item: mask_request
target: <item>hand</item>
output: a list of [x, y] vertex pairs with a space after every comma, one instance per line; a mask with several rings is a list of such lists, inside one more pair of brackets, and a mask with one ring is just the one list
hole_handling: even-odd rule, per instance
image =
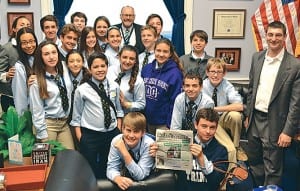
[[78, 141], [79, 142], [80, 142], [82, 135], [81, 128], [79, 127], [72, 127], [75, 128], [75, 134]]
[[290, 146], [292, 138], [292, 137], [289, 136], [284, 133], [282, 133], [279, 135], [278, 142], [279, 143], [277, 143], [279, 147], [286, 147]]
[[198, 144], [191, 144], [190, 146], [190, 150], [193, 156], [198, 157], [202, 155], [203, 154], [202, 150], [202, 146]]
[[114, 181], [118, 186], [120, 189], [125, 190], [129, 188], [133, 183], [133, 182], [130, 178], [119, 176], [117, 176], [114, 180]]
[[246, 119], [244, 121], [244, 125], [247, 130], [249, 123], [249, 118], [247, 116]]
[[29, 88], [37, 78], [36, 75], [30, 75], [28, 79], [27, 85], [28, 85]]
[[124, 150], [128, 150], [127, 149], [124, 142], [123, 137], [123, 136], [117, 141], [116, 142], [114, 146], [120, 151], [120, 152]]
[[158, 149], [158, 144], [157, 143], [154, 143], [150, 144], [149, 152], [150, 156], [155, 157]]
[[45, 139], [37, 139], [37, 142], [40, 143], [46, 143], [48, 140], [48, 138], [43, 138]]
[[9, 80], [13, 78], [15, 74], [15, 67], [14, 66], [10, 68], [9, 69], [6, 75], [6, 79]]
[[123, 108], [127, 109], [131, 108], [131, 102], [128, 101], [125, 97], [123, 93], [123, 92], [120, 91], [120, 102]]

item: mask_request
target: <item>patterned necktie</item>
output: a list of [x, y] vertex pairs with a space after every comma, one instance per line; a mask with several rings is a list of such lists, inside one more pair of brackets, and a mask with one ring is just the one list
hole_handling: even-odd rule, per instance
[[188, 107], [186, 113], [186, 129], [189, 130], [194, 130], [193, 118], [194, 114], [194, 108], [195, 104], [194, 101], [189, 101], [188, 103]]
[[147, 52], [145, 52], [145, 57], [144, 58], [142, 67], [144, 67], [147, 63], [148, 65], [148, 63], [150, 52], [145, 51]]
[[127, 28], [124, 35], [124, 44], [127, 45], [129, 44], [130, 32]]
[[[102, 106], [104, 114], [104, 124], [106, 129], [108, 129], [111, 123], [111, 119], [112, 119], [111, 117], [110, 106], [108, 102], [103, 98], [101, 97]], [[106, 94], [104, 87], [104, 86], [101, 82], [99, 85], [100, 92], [102, 92], [102, 93]]]
[[115, 82], [117, 82], [120, 86], [121, 80], [125, 75], [125, 72], [120, 72], [115, 80]]
[[217, 89], [215, 86], [212, 96], [212, 98], [214, 102], [215, 106], [217, 106]]
[[76, 90], [78, 85], [78, 81], [75, 79], [72, 81], [73, 85], [73, 90], [71, 96], [71, 102], [72, 104], [74, 100], [74, 96], [75, 90]]
[[69, 116], [69, 122], [70, 122], [72, 118], [73, 106], [74, 102], [74, 98], [75, 90], [76, 90], [78, 85], [78, 81], [75, 79], [72, 81], [73, 85], [73, 90], [71, 94], [71, 106]]
[[63, 110], [66, 112], [68, 110], [69, 106], [69, 102], [67, 94], [67, 92], [66, 88], [62, 85], [60, 76], [58, 74], [57, 76], [53, 77], [55, 76], [51, 76], [54, 80], [58, 87], [60, 94], [60, 98], [61, 96]]

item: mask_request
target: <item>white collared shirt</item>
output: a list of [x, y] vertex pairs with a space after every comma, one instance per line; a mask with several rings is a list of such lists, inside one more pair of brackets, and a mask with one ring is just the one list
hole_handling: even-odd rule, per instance
[[256, 109], [263, 112], [268, 112], [268, 108], [273, 89], [278, 72], [281, 63], [283, 58], [284, 53], [284, 49], [282, 49], [280, 53], [275, 57], [271, 57], [267, 56], [267, 51], [265, 58], [261, 72], [258, 86], [257, 95], [256, 93], [255, 109]]

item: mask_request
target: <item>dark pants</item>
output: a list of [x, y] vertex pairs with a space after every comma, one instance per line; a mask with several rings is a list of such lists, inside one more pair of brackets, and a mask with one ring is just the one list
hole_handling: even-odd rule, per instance
[[273, 130], [269, 127], [268, 122], [267, 115], [268, 114], [254, 110], [253, 116], [253, 120], [249, 129], [247, 133], [248, 142], [248, 146], [247, 153], [249, 162], [254, 178], [255, 183], [258, 184], [255, 186], [275, 184], [281, 186], [281, 181], [283, 170], [283, 148], [277, 146], [278, 137], [271, 137], [269, 133]]
[[2, 110], [3, 112], [7, 112], [8, 107], [10, 106], [14, 106], [14, 102], [13, 98], [5, 95], [1, 95], [1, 104]]
[[112, 139], [121, 132], [116, 127], [114, 130], [107, 132], [101, 132], [90, 130], [86, 128], [81, 128], [82, 136], [80, 140], [80, 151], [82, 155], [86, 158], [90, 165], [97, 179], [106, 179], [106, 172], [108, 156]]

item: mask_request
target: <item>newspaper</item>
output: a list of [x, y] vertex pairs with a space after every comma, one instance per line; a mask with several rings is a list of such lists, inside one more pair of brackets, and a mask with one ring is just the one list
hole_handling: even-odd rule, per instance
[[193, 142], [193, 132], [189, 130], [164, 130], [156, 129], [156, 141], [158, 145], [158, 150], [156, 154], [156, 158], [155, 162], [156, 164], [156, 168], [177, 170], [190, 171], [192, 168], [192, 155], [190, 151], [190, 146]]

